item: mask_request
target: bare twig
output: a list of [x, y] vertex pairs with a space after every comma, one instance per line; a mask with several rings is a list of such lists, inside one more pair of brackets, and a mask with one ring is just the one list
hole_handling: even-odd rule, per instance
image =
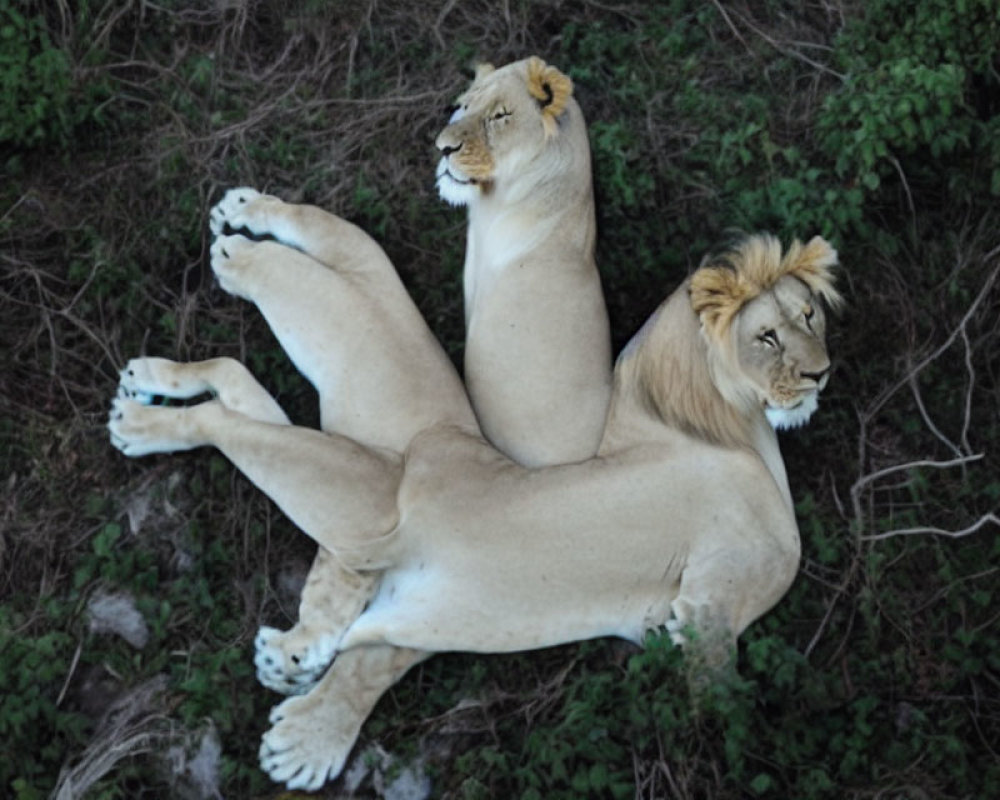
[[[997, 265], [990, 274], [958, 324], [946, 338], [944, 342], [921, 360], [901, 378], [889, 387], [881, 392], [874, 402], [866, 411], [866, 417], [870, 419], [877, 415], [885, 405], [902, 387], [906, 385], [917, 375], [949, 349], [974, 317], [979, 308], [988, 296], [1000, 272], [1000, 265]], [[989, 262], [1000, 256], [1000, 247], [997, 247], [984, 257], [983, 262]]]
[[1000, 517], [993, 513], [989, 513], [984, 515], [973, 524], [957, 531], [952, 531], [935, 527], [921, 526], [904, 529], [898, 529], [876, 534], [861, 536], [860, 541], [880, 541], [898, 536], [921, 535], [938, 535], [953, 538], [960, 538], [976, 532], [986, 525], [992, 523], [1000, 526]]
[[984, 458], [984, 453], [958, 457], [947, 461], [919, 460], [890, 466], [861, 477], [853, 485], [850, 492], [856, 521], [860, 527], [863, 520], [860, 501], [861, 494], [867, 486], [885, 477], [896, 474], [902, 471], [925, 467], [937, 469], [945, 469], [966, 464]]
[[[749, 29], [775, 49], [782, 53], [802, 62], [826, 74], [833, 76], [842, 82], [847, 80], [847, 76], [805, 55], [796, 49], [789, 47], [784, 43], [778, 41], [769, 35], [746, 17], [734, 11], [734, 12]], [[713, 2], [723, 15], [730, 27], [736, 32], [734, 25], [728, 15], [722, 8], [718, 0], [713, 0]], [[745, 47], [747, 43], [736, 33]]]
[[755, 55], [736, 27], [728, 13], [718, 0], [713, 0], [713, 3], [736, 38], [741, 42], [748, 53], [752, 56]]

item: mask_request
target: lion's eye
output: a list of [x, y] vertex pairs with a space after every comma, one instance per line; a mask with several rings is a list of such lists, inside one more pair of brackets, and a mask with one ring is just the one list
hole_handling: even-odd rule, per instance
[[511, 116], [512, 112], [505, 109], [500, 109], [491, 116], [491, 121], [498, 121], [507, 117]]
[[776, 331], [772, 329], [768, 329], [761, 333], [758, 338], [762, 342], [770, 347], [778, 348], [780, 344], [780, 340]]

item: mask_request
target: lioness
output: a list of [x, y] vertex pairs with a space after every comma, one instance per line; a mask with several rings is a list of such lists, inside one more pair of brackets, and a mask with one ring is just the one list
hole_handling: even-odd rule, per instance
[[[593, 256], [594, 216], [588, 141], [583, 117], [572, 95], [572, 81], [557, 69], [534, 57], [497, 69], [483, 64], [438, 141], [443, 154], [438, 170], [438, 190], [447, 201], [469, 204], [470, 221], [464, 281], [467, 319], [466, 373], [474, 409], [493, 443], [516, 460], [531, 466], [583, 459], [596, 452], [610, 396], [610, 362], [608, 324]], [[332, 657], [345, 620], [360, 611], [371, 590], [371, 582], [346, 570], [320, 547], [303, 592], [298, 624], [286, 633], [264, 625], [255, 640], [257, 676], [264, 685], [286, 694], [308, 692]], [[321, 264], [337, 257], [336, 251], [324, 255], [320, 241], [343, 235], [344, 226], [318, 210], [283, 204], [246, 188], [229, 193], [213, 212], [212, 230], [218, 234], [226, 223], [276, 237], [278, 241], [317, 256]], [[322, 429], [350, 436], [366, 444], [393, 447], [398, 444], [374, 429], [363, 430], [344, 422], [348, 415], [323, 413]]]
[[470, 88], [460, 96], [450, 122], [436, 139], [441, 156], [437, 171], [439, 193], [447, 202], [468, 207], [467, 246], [463, 279], [466, 317], [465, 383], [483, 433], [498, 449], [528, 467], [586, 459], [596, 452], [604, 426], [611, 388], [611, 360], [609, 325], [594, 256], [595, 222], [589, 146], [584, 118], [572, 94], [572, 81], [557, 69], [534, 57], [499, 68], [481, 65]]

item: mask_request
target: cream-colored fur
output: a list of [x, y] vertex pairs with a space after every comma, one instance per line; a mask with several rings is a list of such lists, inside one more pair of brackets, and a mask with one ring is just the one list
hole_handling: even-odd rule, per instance
[[468, 208], [467, 250], [463, 275], [467, 329], [464, 365], [465, 382], [482, 431], [494, 445], [520, 463], [533, 467], [578, 460], [594, 455], [604, 427], [611, 386], [611, 360], [608, 322], [594, 256], [595, 226], [589, 145], [584, 117], [572, 96], [572, 81], [557, 69], [535, 56], [497, 69], [481, 65], [470, 88], [460, 96], [455, 114], [436, 140], [442, 155], [438, 168], [438, 188], [443, 199]]
[[[281, 229], [283, 245], [220, 235], [212, 249], [212, 265], [224, 288], [257, 303], [290, 356], [320, 390], [326, 433], [289, 426], [280, 408], [240, 365], [226, 360], [183, 365], [150, 358], [129, 362], [109, 423], [113, 443], [129, 456], [215, 445], [350, 574], [367, 578], [344, 593], [346, 602], [368, 607], [337, 634], [335, 662], [311, 692], [278, 705], [261, 748], [262, 765], [274, 779], [312, 789], [339, 773], [361, 724], [380, 694], [427, 652], [444, 650], [511, 651], [610, 634], [640, 641], [645, 631], [666, 625], [681, 645], [689, 626], [699, 632], [696, 642], [729, 642], [782, 596], [795, 575], [799, 554], [798, 535], [781, 458], [765, 410], [794, 408], [822, 388], [829, 365], [823, 341], [821, 297], [836, 301], [829, 272], [836, 254], [819, 238], [783, 257], [769, 238], [753, 238], [722, 262], [709, 262], [666, 301], [618, 360], [608, 421], [597, 457], [574, 464], [532, 470], [515, 463], [484, 441], [454, 373], [379, 249], [354, 227], [325, 214], [322, 224], [340, 233], [316, 242], [303, 234], [302, 220], [323, 213], [303, 206], [267, 225], [281, 202], [246, 192], [225, 199], [218, 214], [232, 227]], [[190, 397], [208, 388], [216, 397], [185, 408], [146, 405], [150, 396]], [[749, 268], [762, 252], [762, 270]]]

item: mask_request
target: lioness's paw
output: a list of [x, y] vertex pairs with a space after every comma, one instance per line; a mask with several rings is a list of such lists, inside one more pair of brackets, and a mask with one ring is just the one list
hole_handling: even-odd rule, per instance
[[154, 357], [132, 358], [120, 372], [119, 394], [144, 405], [150, 405], [156, 397], [186, 399], [208, 391], [209, 387], [191, 370], [190, 366], [176, 363], [167, 359]]
[[335, 710], [325, 706], [322, 695], [315, 697], [307, 695], [287, 699], [271, 710], [270, 719], [272, 728], [263, 735], [259, 755], [261, 768], [276, 782], [284, 782], [289, 789], [318, 790], [326, 781], [336, 778], [342, 770], [357, 735], [357, 725], [348, 719], [350, 730], [337, 727], [345, 722]]
[[251, 256], [257, 244], [241, 235], [217, 236], [210, 249], [210, 263], [213, 271], [224, 290], [231, 294], [248, 299], [248, 291], [245, 285], [245, 269], [251, 262]]
[[336, 652], [336, 637], [316, 632], [300, 625], [286, 632], [265, 626], [260, 628], [255, 640], [255, 654], [254, 661], [259, 682], [266, 687], [283, 694], [290, 695], [305, 694], [315, 685], [331, 662]]
[[210, 210], [209, 223], [211, 232], [217, 236], [224, 233], [227, 225], [234, 231], [249, 227], [246, 211], [249, 204], [258, 198], [262, 197], [261, 193], [249, 187], [241, 187], [227, 191], [222, 200]]
[[191, 447], [178, 432], [179, 428], [177, 424], [184, 409], [151, 407], [129, 396], [120, 387], [118, 395], [113, 401], [108, 424], [111, 444], [128, 457], [139, 457], [145, 455], [187, 449]]

